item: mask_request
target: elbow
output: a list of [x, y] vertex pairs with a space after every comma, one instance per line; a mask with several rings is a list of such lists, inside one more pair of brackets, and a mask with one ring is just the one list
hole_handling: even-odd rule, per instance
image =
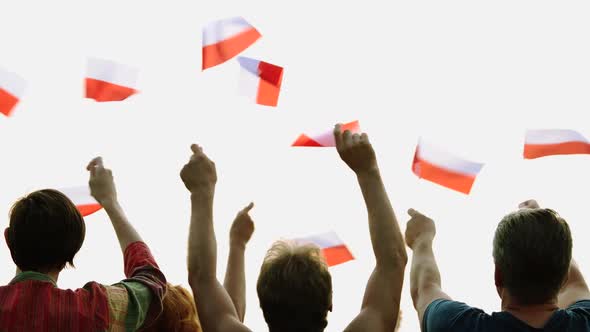
[[391, 270], [404, 270], [408, 262], [408, 257], [406, 251], [403, 249], [397, 250], [392, 251], [383, 259], [377, 261], [377, 265], [383, 268]]

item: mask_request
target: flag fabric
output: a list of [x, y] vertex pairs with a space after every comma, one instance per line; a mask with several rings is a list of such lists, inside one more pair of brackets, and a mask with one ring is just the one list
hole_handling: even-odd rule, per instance
[[236, 56], [249, 47], [259, 39], [261, 35], [255, 28], [242, 17], [233, 17], [212, 22], [208, 24], [203, 28], [202, 37], [202, 70], [210, 68], [221, 64]]
[[86, 98], [94, 99], [98, 102], [121, 101], [126, 99], [132, 95], [138, 93], [137, 87], [137, 83], [139, 72], [137, 68], [107, 60], [94, 58], [89, 58], [87, 64], [87, 73], [85, 81], [86, 85]]
[[[336, 146], [333, 130], [330, 130], [323, 133], [309, 136], [305, 134], [301, 134], [292, 145], [294, 147], [332, 147]], [[358, 121], [354, 121], [349, 123], [342, 125], [341, 130], [343, 131], [348, 130], [354, 133], [360, 133], [360, 126]]]
[[335, 232], [327, 232], [329, 233], [324, 233], [296, 239], [295, 241], [301, 244], [314, 244], [319, 247], [326, 260], [328, 266], [335, 266], [355, 259], [352, 254], [344, 243]]
[[283, 68], [263, 61], [245, 57], [237, 57], [241, 67], [240, 84], [240, 92], [244, 95], [248, 96], [258, 104], [268, 106], [277, 106], [283, 75]]
[[22, 97], [26, 89], [27, 84], [25, 80], [17, 74], [7, 71], [0, 69], [0, 112], [6, 116], [10, 116], [18, 103]]
[[533, 159], [553, 155], [586, 154], [590, 154], [590, 144], [586, 138], [581, 134], [573, 130], [559, 129], [543, 129], [539, 130], [528, 130], [525, 135], [524, 156], [525, 159]]
[[418, 177], [438, 184], [447, 188], [461, 192], [465, 194], [469, 194], [477, 176], [483, 167], [483, 164], [462, 159], [425, 142], [419, 140], [413, 161], [412, 170]]
[[87, 216], [96, 212], [103, 207], [92, 197], [90, 192], [90, 188], [86, 185], [87, 186], [79, 186], [59, 189], [60, 193], [61, 192], [71, 200], [83, 216]]

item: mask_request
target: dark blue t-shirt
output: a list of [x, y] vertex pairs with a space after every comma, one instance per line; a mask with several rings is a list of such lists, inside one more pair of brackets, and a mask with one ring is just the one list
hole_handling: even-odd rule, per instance
[[426, 309], [423, 320], [422, 332], [450, 332], [454, 331], [463, 332], [494, 332], [498, 331], [507, 332], [531, 332], [535, 331], [556, 332], [583, 332], [590, 331], [590, 300], [579, 301], [564, 310], [559, 310], [555, 312], [547, 323], [544, 328], [540, 329], [531, 327], [526, 324], [507, 312], [496, 312], [489, 315], [480, 309], [471, 307], [464, 303], [448, 300], [440, 299], [432, 302]]

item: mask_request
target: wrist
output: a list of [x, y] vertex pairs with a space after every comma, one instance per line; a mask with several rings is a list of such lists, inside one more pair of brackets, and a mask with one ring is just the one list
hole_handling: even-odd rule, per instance
[[434, 235], [426, 234], [425, 234], [418, 237], [414, 240], [413, 246], [413, 250], [415, 251], [419, 251], [427, 249], [432, 248], [433, 241], [434, 239]]
[[120, 206], [116, 197], [111, 198], [105, 199], [99, 201], [99, 204], [106, 210], [112, 210], [117, 208], [120, 207]]
[[246, 247], [246, 242], [232, 239], [230, 237], [230, 250], [232, 250], [245, 251]]
[[375, 166], [368, 169], [354, 172], [359, 180], [369, 179], [380, 178], [380, 172], [378, 167], [376, 166]]

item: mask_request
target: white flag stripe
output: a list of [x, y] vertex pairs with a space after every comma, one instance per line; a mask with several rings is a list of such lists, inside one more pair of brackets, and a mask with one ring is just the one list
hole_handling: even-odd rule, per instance
[[475, 176], [481, 171], [483, 164], [470, 161], [454, 156], [430, 144], [426, 143], [420, 139], [418, 147], [418, 157], [422, 160], [443, 168], [455, 172]]
[[344, 242], [339, 238], [335, 232], [329, 232], [327, 233], [319, 234], [305, 237], [295, 240], [302, 243], [312, 243], [317, 245], [322, 249], [339, 246], [344, 245]]
[[98, 202], [91, 196], [90, 192], [90, 188], [87, 186], [80, 186], [76, 187], [72, 187], [57, 189], [69, 198], [75, 205], [79, 205], [98, 204]]
[[232, 17], [234, 18], [229, 18], [211, 22], [204, 26], [203, 30], [202, 41], [202, 45], [205, 46], [212, 45], [237, 35], [249, 29], [253, 28], [244, 18], [240, 17]]
[[134, 67], [107, 60], [95, 58], [89, 58], [87, 65], [87, 78], [95, 79], [130, 88], [137, 89], [137, 82], [139, 74], [139, 69]]
[[239, 91], [241, 95], [248, 97], [255, 101], [257, 98], [260, 81], [260, 77], [255, 75], [248, 70], [243, 67], [240, 69], [239, 84]]
[[26, 89], [27, 84], [25, 80], [21, 77], [15, 73], [0, 69], [0, 89], [3, 89], [15, 97], [19, 99], [23, 96]]
[[321, 145], [324, 146], [336, 146], [333, 130], [329, 130], [322, 134], [313, 136], [311, 138]]
[[543, 129], [539, 130], [527, 130], [525, 140], [525, 144], [557, 144], [569, 142], [581, 142], [588, 143], [587, 139], [582, 135], [574, 130], [560, 129]]

